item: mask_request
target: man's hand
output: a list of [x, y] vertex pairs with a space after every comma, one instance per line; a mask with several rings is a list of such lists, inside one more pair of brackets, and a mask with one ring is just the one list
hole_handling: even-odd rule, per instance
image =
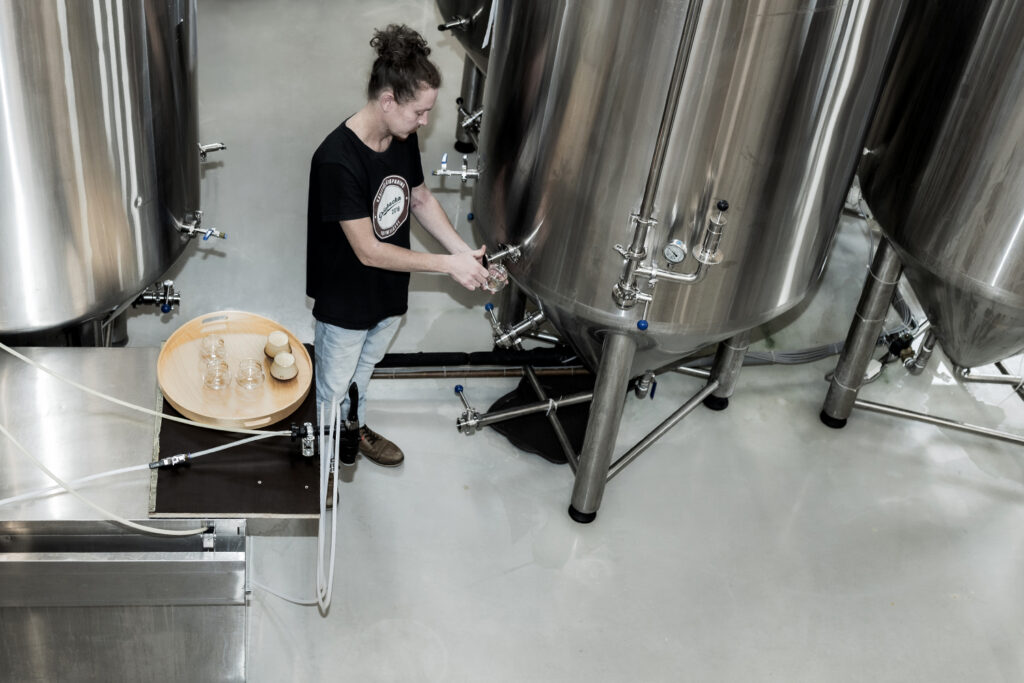
[[486, 247], [481, 247], [476, 250], [456, 253], [448, 256], [448, 274], [457, 282], [471, 291], [486, 285], [489, 270], [483, 267], [482, 263]]

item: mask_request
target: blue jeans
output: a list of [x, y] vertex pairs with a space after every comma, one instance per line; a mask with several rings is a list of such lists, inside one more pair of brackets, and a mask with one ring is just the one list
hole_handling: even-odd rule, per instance
[[314, 345], [317, 405], [325, 405], [325, 415], [329, 416], [331, 402], [342, 402], [342, 419], [347, 419], [349, 408], [348, 390], [351, 383], [355, 382], [359, 390], [358, 413], [359, 426], [365, 425], [365, 411], [367, 387], [375, 365], [383, 358], [399, 327], [400, 316], [394, 316], [385, 319], [369, 330], [352, 330], [316, 321]]

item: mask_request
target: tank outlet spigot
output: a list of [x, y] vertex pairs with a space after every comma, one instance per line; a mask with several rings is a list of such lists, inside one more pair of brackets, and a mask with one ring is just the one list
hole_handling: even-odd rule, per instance
[[522, 252], [519, 246], [498, 243], [495, 253], [486, 254], [487, 264], [508, 262], [511, 263], [518, 263], [522, 256]]
[[443, 152], [441, 160], [441, 167], [431, 172], [435, 176], [452, 176], [459, 177], [463, 183], [470, 179], [475, 179], [479, 177], [480, 173], [479, 169], [470, 169], [468, 166], [468, 155], [463, 155], [462, 160], [462, 170], [448, 170], [447, 163], [448, 154]]
[[492, 328], [495, 345], [501, 348], [522, 348], [522, 339], [524, 335], [537, 329], [547, 319], [542, 309], [526, 316], [522, 321], [511, 326], [507, 329], [497, 320], [493, 304], [489, 303], [485, 307], [485, 311]]
[[132, 308], [142, 305], [156, 305], [160, 307], [162, 313], [167, 313], [171, 312], [172, 308], [180, 305], [181, 297], [180, 293], [175, 289], [173, 280], [166, 280], [161, 283], [157, 283], [143, 291], [132, 303]]
[[473, 408], [466, 397], [464, 389], [462, 385], [456, 385], [454, 389], [456, 394], [460, 399], [465, 410], [457, 421], [456, 425], [459, 432], [468, 436], [471, 435], [480, 429], [479, 418], [479, 412]]
[[201, 163], [207, 161], [207, 156], [209, 153], [226, 150], [226, 144], [219, 142], [218, 143], [202, 144], [198, 145]]
[[184, 239], [191, 239], [197, 236], [202, 236], [203, 241], [207, 241], [210, 237], [215, 237], [221, 239], [226, 239], [226, 233], [217, 230], [212, 228], [202, 228], [202, 221], [203, 211], [197, 210], [189, 213], [184, 222], [177, 227], [182, 234]]
[[[932, 356], [936, 342], [936, 337], [932, 329], [929, 328], [917, 352], [911, 356], [904, 359], [904, 366], [911, 375], [920, 375], [927, 366], [931, 356]], [[967, 375], [966, 369], [957, 367], [956, 370], [957, 374], [962, 378]]]
[[455, 30], [467, 31], [473, 21], [472, 17], [463, 17], [457, 15], [447, 20], [445, 23], [438, 25], [438, 31]]
[[464, 116], [459, 125], [464, 129], [468, 131], [473, 130], [479, 130], [481, 119], [483, 115], [484, 109], [481, 107], [470, 113], [460, 108], [460, 113]]
[[637, 398], [643, 399], [649, 397], [653, 399], [657, 384], [655, 372], [648, 370], [636, 380], [634, 387], [634, 393]]

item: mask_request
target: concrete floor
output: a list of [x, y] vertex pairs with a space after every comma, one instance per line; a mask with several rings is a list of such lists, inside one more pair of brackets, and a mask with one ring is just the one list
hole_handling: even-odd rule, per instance
[[[572, 483], [570, 471], [519, 451], [491, 430], [465, 438], [453, 426], [462, 409], [451, 388], [458, 381], [481, 410], [513, 387], [516, 380], [379, 380], [371, 388], [370, 424], [406, 449], [407, 463], [391, 471], [361, 461], [341, 490], [338, 572], [330, 613], [288, 603], [262, 590], [253, 591], [249, 630], [249, 680], [440, 681], [1024, 681], [1024, 469], [1020, 447], [878, 415], [856, 413], [844, 431], [827, 430], [817, 419], [834, 359], [808, 365], [746, 368], [727, 412], [699, 409], [609, 485], [596, 523], [578, 526], [566, 514]], [[309, 156], [325, 134], [361, 105], [372, 27], [403, 20], [427, 35], [446, 80], [432, 124], [421, 137], [428, 171], [451, 146], [463, 54], [452, 39], [435, 33], [440, 14], [427, 1], [206, 0], [200, 4], [200, 108], [203, 142], [225, 141], [229, 149], [204, 171], [204, 209], [210, 224], [230, 233], [228, 242], [195, 244], [172, 274], [185, 296], [181, 310], [166, 317], [135, 313], [129, 327], [133, 345], [154, 346], [190, 318], [219, 309], [241, 309], [270, 316], [306, 340], [313, 338], [309, 303], [304, 296], [304, 220]], [[843, 339], [862, 286], [869, 250], [862, 221], [845, 220], [822, 287], [799, 313], [760, 332], [759, 348], [798, 349]], [[1024, 404], [1005, 387], [958, 385], [940, 351], [925, 374], [913, 378], [894, 365], [861, 396], [1018, 433], [1024, 432]], [[483, 350], [491, 345], [481, 295], [461, 291], [444, 277], [414, 275], [410, 309], [392, 351]], [[253, 522], [252, 579], [295, 597], [313, 595], [316, 541], [307, 522]], [[701, 387], [694, 377], [664, 376], [655, 401], [628, 400], [617, 449], [620, 454]], [[429, 179], [457, 226], [470, 241], [468, 190]]]

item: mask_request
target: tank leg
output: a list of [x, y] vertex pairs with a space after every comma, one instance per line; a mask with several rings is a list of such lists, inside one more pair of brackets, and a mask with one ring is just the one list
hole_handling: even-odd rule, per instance
[[[482, 102], [484, 79], [484, 74], [478, 69], [473, 61], [467, 56], [464, 63], [464, 69], [461, 88], [459, 105], [470, 115], [479, 108]], [[460, 116], [456, 131], [455, 149], [461, 153], [468, 154], [476, 151], [476, 144], [472, 137], [461, 125], [462, 117]]]
[[632, 362], [636, 349], [636, 342], [628, 336], [621, 334], [608, 334], [604, 341], [601, 364], [598, 370], [592, 404], [583, 446], [579, 459], [569, 513], [570, 517], [579, 523], [588, 523], [594, 520], [604, 491], [622, 414]]
[[705, 406], [712, 410], [721, 411], [728, 407], [729, 399], [733, 392], [735, 384], [742, 367], [746, 353], [749, 347], [750, 331], [744, 331], [722, 342], [718, 346], [708, 383], [717, 379], [720, 385], [703, 402]]
[[902, 263], [889, 241], [883, 237], [876, 252], [853, 320], [829, 388], [820, 416], [822, 422], [832, 428], [844, 427], [853, 408], [868, 364], [870, 360], [902, 272]]

